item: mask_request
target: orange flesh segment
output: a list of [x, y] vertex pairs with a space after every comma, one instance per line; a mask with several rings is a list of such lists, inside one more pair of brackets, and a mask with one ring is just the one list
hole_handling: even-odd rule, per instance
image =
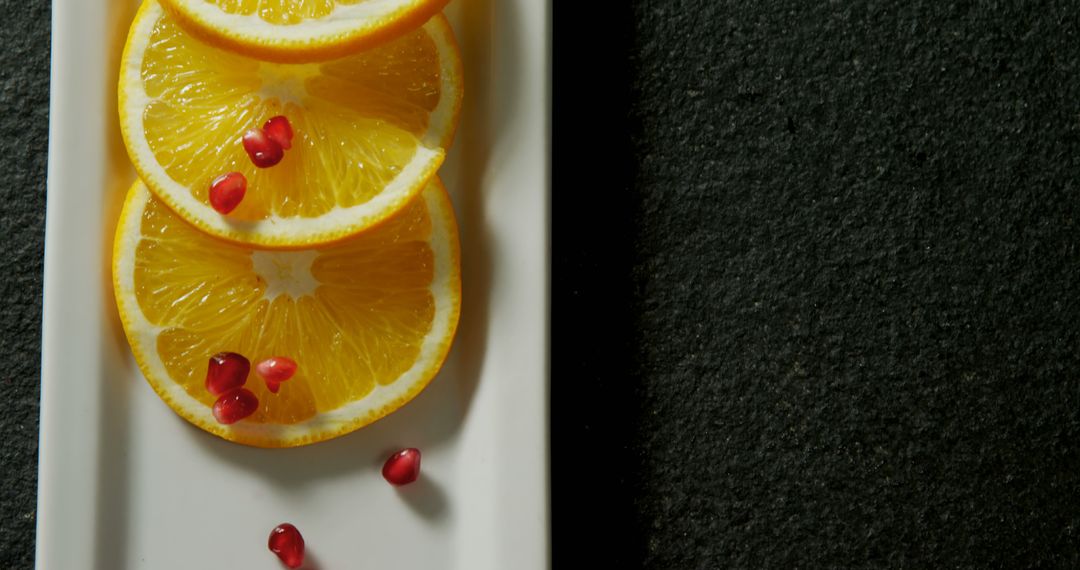
[[[368, 203], [413, 157], [441, 95], [439, 53], [433, 40], [421, 28], [378, 48], [321, 64], [281, 64], [265, 63], [210, 47], [184, 33], [169, 17], [163, 17], [155, 25], [143, 60], [141, 75], [149, 101], [143, 114], [150, 150], [169, 176], [191, 191], [195, 198], [207, 204], [210, 181], [231, 170], [243, 173], [249, 182], [249, 193], [230, 217], [237, 220], [262, 220], [274, 217], [318, 217], [339, 208]], [[254, 167], [239, 142], [245, 130], [261, 126], [275, 114], [288, 116], [296, 135], [282, 162], [268, 170]]]
[[400, 214], [364, 235], [334, 246], [298, 252], [259, 252], [213, 239], [181, 221], [156, 199], [149, 202], [143, 214], [135, 267], [135, 294], [145, 318], [161, 329], [156, 348], [171, 378], [198, 400], [210, 407], [215, 399], [204, 386], [208, 357], [220, 351], [239, 352], [255, 363], [272, 356], [288, 356], [299, 363], [297, 374], [274, 395], [253, 372], [245, 386], [258, 396], [261, 408], [245, 422], [294, 424], [364, 397], [379, 383], [391, 383], [414, 364], [434, 319], [435, 307], [430, 287], [434, 276], [434, 254], [428, 241], [432, 227], [425, 202], [418, 198]]

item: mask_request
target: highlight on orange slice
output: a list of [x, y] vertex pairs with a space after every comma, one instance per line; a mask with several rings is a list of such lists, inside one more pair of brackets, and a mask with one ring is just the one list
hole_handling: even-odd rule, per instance
[[[145, 0], [132, 26], [122, 60], [119, 87], [120, 122], [125, 144], [136, 169], [150, 190], [183, 218], [207, 233], [238, 243], [279, 248], [302, 248], [343, 239], [381, 222], [409, 203], [438, 171], [456, 127], [462, 98], [461, 60], [447, 20], [439, 14], [414, 31], [371, 50], [318, 64], [271, 64], [212, 47], [188, 34], [155, 0]], [[245, 148], [245, 134], [279, 115], [287, 118], [292, 130], [291, 145], [276, 165], [260, 168]], [[236, 171], [246, 179], [244, 198], [225, 215], [214, 209], [209, 199], [211, 184], [222, 176]]]
[[265, 60], [288, 62], [314, 61], [340, 56], [381, 43], [419, 26], [443, 9], [449, 0], [161, 0], [174, 16], [194, 33], [203, 37], [209, 43]]
[[[287, 447], [312, 443], [343, 435], [385, 416], [416, 396], [441, 368], [455, 334], [460, 308], [459, 240], [451, 202], [437, 178], [415, 200], [390, 219], [362, 235], [327, 246], [295, 251], [253, 249], [212, 238], [179, 218], [139, 182], [130, 190], [117, 227], [113, 259], [114, 290], [123, 326], [140, 369], [157, 394], [180, 416], [206, 431], [238, 443], [263, 447]], [[216, 396], [207, 386], [208, 359], [221, 353], [242, 354], [253, 366], [242, 389], [250, 390], [242, 420], [225, 425], [214, 415]], [[268, 388], [253, 365], [273, 357], [286, 357], [297, 365], [287, 381]]]

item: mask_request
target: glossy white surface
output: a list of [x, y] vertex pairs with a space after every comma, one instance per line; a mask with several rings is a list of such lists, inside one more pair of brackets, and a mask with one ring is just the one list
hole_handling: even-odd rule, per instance
[[[308, 541], [309, 569], [376, 568], [543, 569], [549, 567], [547, 425], [549, 3], [529, 0], [455, 0], [448, 9], [464, 53], [467, 82], [463, 120], [443, 175], [453, 197], [462, 230], [464, 303], [460, 331], [447, 365], [430, 387], [407, 407], [370, 427], [334, 441], [293, 450], [261, 450], [229, 444], [188, 425], [157, 399], [134, 365], [115, 314], [108, 271], [111, 237], [122, 198], [133, 176], [119, 141], [115, 104], [115, 81], [119, 52], [136, 3], [116, 0], [53, 0], [52, 92], [43, 343], [37, 568], [99, 570], [281, 567], [265, 547], [270, 528], [285, 520], [298, 525]], [[422, 482], [395, 491], [378, 473], [385, 454], [401, 446], [416, 446], [424, 450]]]

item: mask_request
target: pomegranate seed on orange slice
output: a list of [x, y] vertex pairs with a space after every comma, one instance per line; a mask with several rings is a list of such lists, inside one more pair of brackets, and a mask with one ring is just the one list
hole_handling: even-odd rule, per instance
[[284, 155], [284, 149], [279, 143], [272, 139], [261, 129], [254, 128], [248, 130], [243, 136], [242, 140], [243, 146], [254, 165], [260, 168], [269, 168], [279, 163], [282, 159]]
[[220, 396], [245, 384], [250, 371], [250, 364], [247, 358], [239, 354], [231, 352], [221, 352], [209, 358], [208, 369], [205, 384], [207, 391], [216, 396]]
[[246, 193], [247, 181], [243, 174], [236, 172], [230, 172], [214, 179], [209, 190], [209, 201], [214, 210], [224, 215], [229, 213], [235, 209], [243, 199]]
[[269, 358], [259, 362], [256, 366], [256, 371], [265, 381], [268, 389], [273, 393], [278, 393], [280, 384], [292, 378], [298, 367], [297, 363], [290, 358], [278, 356]]
[[267, 137], [280, 145], [283, 149], [287, 150], [291, 148], [291, 143], [294, 133], [290, 123], [287, 117], [279, 115], [270, 119], [264, 124], [263, 129]]
[[213, 414], [219, 423], [228, 425], [235, 423], [253, 414], [258, 408], [258, 398], [250, 391], [243, 388], [236, 388], [219, 397], [213, 407]]

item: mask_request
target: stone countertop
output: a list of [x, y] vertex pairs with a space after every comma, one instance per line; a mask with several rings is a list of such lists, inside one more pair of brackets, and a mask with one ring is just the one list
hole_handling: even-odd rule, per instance
[[3, 363], [0, 381], [4, 404], [0, 419], [0, 491], [0, 568], [16, 570], [32, 567], [35, 523], [41, 308], [48, 126], [50, 3], [38, 0], [31, 2], [4, 2], [5, 23], [0, 29], [4, 49], [0, 50], [0, 160], [3, 164], [3, 181], [0, 185], [0, 233], [3, 237], [4, 256], [0, 259], [0, 357]]
[[905, 1], [651, 0], [619, 9], [606, 2], [556, 14], [553, 225], [553, 506], [555, 567], [683, 569], [746, 568], [901, 568], [1080, 567], [1080, 11], [1070, 2], [927, 0]]

